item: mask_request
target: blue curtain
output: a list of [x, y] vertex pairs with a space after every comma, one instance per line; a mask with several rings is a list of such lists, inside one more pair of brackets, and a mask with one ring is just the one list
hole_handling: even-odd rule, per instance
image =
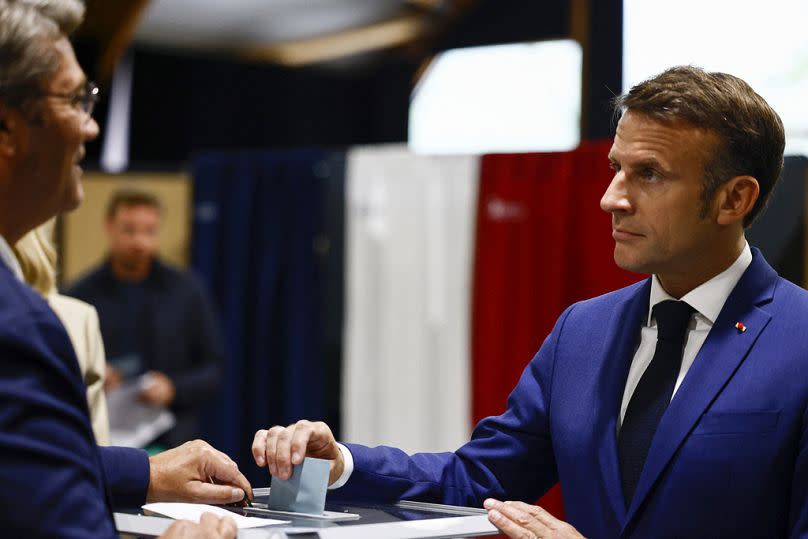
[[805, 286], [805, 259], [804, 238], [806, 181], [808, 180], [808, 158], [800, 156], [787, 156], [784, 160], [784, 168], [779, 181], [768, 202], [768, 206], [762, 216], [753, 223], [746, 235], [750, 244], [760, 248], [767, 260], [781, 276], [797, 284]]
[[[343, 208], [344, 156], [320, 150], [200, 154], [193, 161], [194, 199], [194, 221], [192, 235], [192, 265], [209, 288], [221, 315], [226, 351], [222, 390], [206, 415], [204, 438], [233, 458], [256, 487], [268, 484], [268, 475], [253, 465], [250, 448], [255, 430], [277, 424], [285, 425], [303, 418], [331, 420], [334, 410], [333, 384], [339, 380], [341, 342], [334, 343], [335, 326], [341, 326], [342, 298], [342, 221], [337, 208]], [[336, 328], [337, 341], [342, 333]]]

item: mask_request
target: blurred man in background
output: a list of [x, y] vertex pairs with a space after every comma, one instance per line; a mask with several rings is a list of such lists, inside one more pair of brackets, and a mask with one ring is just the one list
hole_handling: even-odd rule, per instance
[[107, 389], [112, 391], [124, 382], [138, 380], [140, 401], [170, 410], [176, 415], [176, 425], [156, 441], [157, 446], [172, 447], [199, 436], [199, 416], [202, 405], [216, 393], [222, 353], [218, 324], [209, 300], [200, 283], [190, 274], [169, 266], [158, 258], [157, 253], [162, 208], [157, 198], [148, 192], [126, 189], [114, 193], [108, 204], [105, 223], [109, 248], [108, 258], [67, 289], [67, 294], [92, 304], [97, 310], [108, 360]]

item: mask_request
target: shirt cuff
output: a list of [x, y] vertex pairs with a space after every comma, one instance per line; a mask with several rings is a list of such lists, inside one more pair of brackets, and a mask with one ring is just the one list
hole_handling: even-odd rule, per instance
[[344, 466], [342, 474], [333, 484], [328, 487], [328, 490], [332, 490], [337, 489], [345, 485], [349, 479], [354, 469], [354, 463], [352, 455], [349, 449], [341, 443], [336, 443], [343, 456]]

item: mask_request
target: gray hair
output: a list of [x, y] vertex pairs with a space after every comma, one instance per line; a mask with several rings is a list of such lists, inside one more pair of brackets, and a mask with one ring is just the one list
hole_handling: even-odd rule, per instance
[[29, 88], [53, 74], [59, 67], [57, 54], [51, 43], [61, 36], [70, 36], [82, 22], [85, 10], [83, 0], [0, 0], [0, 97], [11, 104], [17, 104], [23, 101]]

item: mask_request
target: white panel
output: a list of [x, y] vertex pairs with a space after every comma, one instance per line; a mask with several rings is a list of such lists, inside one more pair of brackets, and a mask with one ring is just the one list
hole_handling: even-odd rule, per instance
[[409, 452], [453, 451], [468, 440], [471, 428], [470, 405], [470, 300], [474, 221], [478, 178], [478, 158], [463, 156], [415, 156], [402, 145], [354, 148], [348, 153], [346, 193], [346, 309], [343, 378], [343, 437], [347, 441], [371, 445], [391, 445]]
[[569, 39], [545, 42], [447, 50], [434, 60], [413, 93], [409, 118], [409, 145], [414, 152], [434, 154], [475, 154], [501, 152], [566, 151], [578, 146], [580, 134], [582, 52], [578, 43]]
[[805, 100], [808, 95], [808, 40], [805, 36], [808, 22], [808, 3], [804, 0], [709, 0], [679, 0], [673, 8], [669, 0], [624, 0], [624, 90], [672, 66], [692, 64], [713, 71], [726, 72], [745, 79], [780, 115], [786, 128], [786, 154], [808, 154], [808, 107]]

